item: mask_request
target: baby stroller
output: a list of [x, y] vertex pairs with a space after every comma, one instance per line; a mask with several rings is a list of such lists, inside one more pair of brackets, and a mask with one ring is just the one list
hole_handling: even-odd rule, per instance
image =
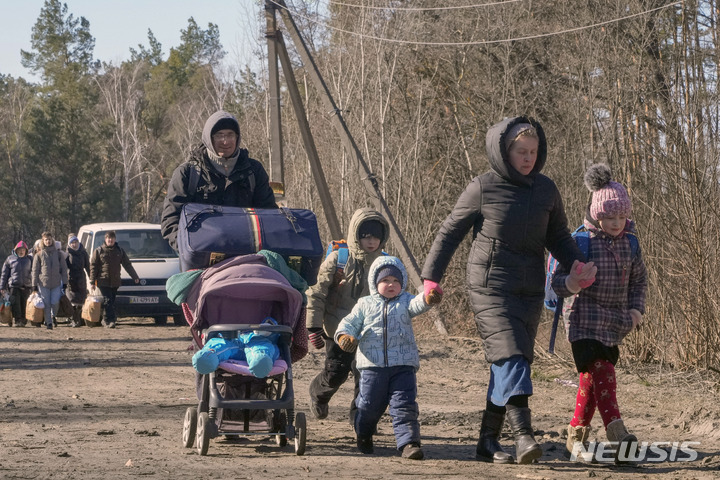
[[[182, 307], [196, 344], [201, 347], [211, 339], [221, 335], [224, 339], [231, 339], [249, 331], [266, 331], [278, 335], [279, 358], [266, 378], [255, 378], [250, 372], [246, 362], [231, 360], [223, 361], [213, 373], [198, 376], [197, 389], [199, 404], [186, 410], [182, 435], [183, 445], [188, 449], [194, 445], [200, 455], [207, 455], [210, 439], [220, 436], [231, 437], [266, 435], [275, 436], [277, 446], [284, 447], [290, 439], [295, 441], [295, 454], [301, 455], [305, 452], [307, 428], [305, 415], [294, 411], [292, 361], [307, 353], [307, 345], [298, 353], [298, 345], [293, 343], [305, 329], [302, 306], [303, 296], [292, 287], [282, 274], [267, 265], [263, 255], [246, 255], [223, 261], [205, 270], [194, 283]], [[278, 325], [260, 324], [268, 315], [276, 320]]]

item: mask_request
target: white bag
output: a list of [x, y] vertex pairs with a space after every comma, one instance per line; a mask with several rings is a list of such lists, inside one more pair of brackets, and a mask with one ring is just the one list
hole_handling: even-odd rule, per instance
[[29, 298], [30, 301], [31, 299], [33, 304], [36, 308], [40, 309], [44, 309], [44, 303], [41, 296], [36, 292], [33, 292]]
[[36, 324], [43, 323], [44, 319], [44, 304], [39, 294], [34, 291], [28, 298], [26, 305], [26, 319], [32, 323]]

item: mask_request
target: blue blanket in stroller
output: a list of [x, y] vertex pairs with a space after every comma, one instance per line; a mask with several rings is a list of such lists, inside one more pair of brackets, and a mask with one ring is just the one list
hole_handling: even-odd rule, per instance
[[[208, 374], [214, 372], [221, 362], [232, 359], [247, 361], [250, 372], [257, 378], [266, 378], [273, 367], [274, 363], [279, 357], [279, 350], [277, 346], [278, 335], [260, 330], [254, 330], [240, 335], [234, 339], [227, 339], [218, 337], [208, 340], [203, 348], [194, 354], [192, 359], [193, 367], [201, 374]], [[263, 324], [277, 325], [276, 321], [269, 317], [263, 321]]]

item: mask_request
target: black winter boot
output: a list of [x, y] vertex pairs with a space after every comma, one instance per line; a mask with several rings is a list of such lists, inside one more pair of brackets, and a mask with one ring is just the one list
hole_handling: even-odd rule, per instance
[[514, 435], [515, 439], [517, 464], [528, 464], [542, 456], [542, 449], [537, 443], [534, 438], [531, 423], [531, 412], [529, 408], [508, 408], [506, 415]]
[[476, 458], [481, 461], [503, 464], [515, 463], [513, 457], [504, 451], [498, 441], [504, 421], [505, 415], [485, 410], [482, 420], [478, 443], [476, 449]]

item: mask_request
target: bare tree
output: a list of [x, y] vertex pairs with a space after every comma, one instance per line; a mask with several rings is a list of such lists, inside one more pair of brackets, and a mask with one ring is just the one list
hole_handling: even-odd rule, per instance
[[[137, 180], [145, 175], [148, 181], [145, 153], [147, 149], [147, 139], [144, 134], [141, 116], [143, 104], [143, 81], [147, 65], [142, 61], [131, 63], [125, 63], [119, 66], [107, 64], [103, 75], [94, 77], [103, 101], [104, 110], [113, 126], [111, 147], [116, 155], [110, 155], [110, 159], [120, 165], [122, 177], [122, 219], [127, 222], [131, 216], [131, 205], [133, 201], [133, 190], [149, 189], [150, 185]], [[147, 195], [142, 195], [146, 200], [143, 210], [143, 217], [148, 213]]]

